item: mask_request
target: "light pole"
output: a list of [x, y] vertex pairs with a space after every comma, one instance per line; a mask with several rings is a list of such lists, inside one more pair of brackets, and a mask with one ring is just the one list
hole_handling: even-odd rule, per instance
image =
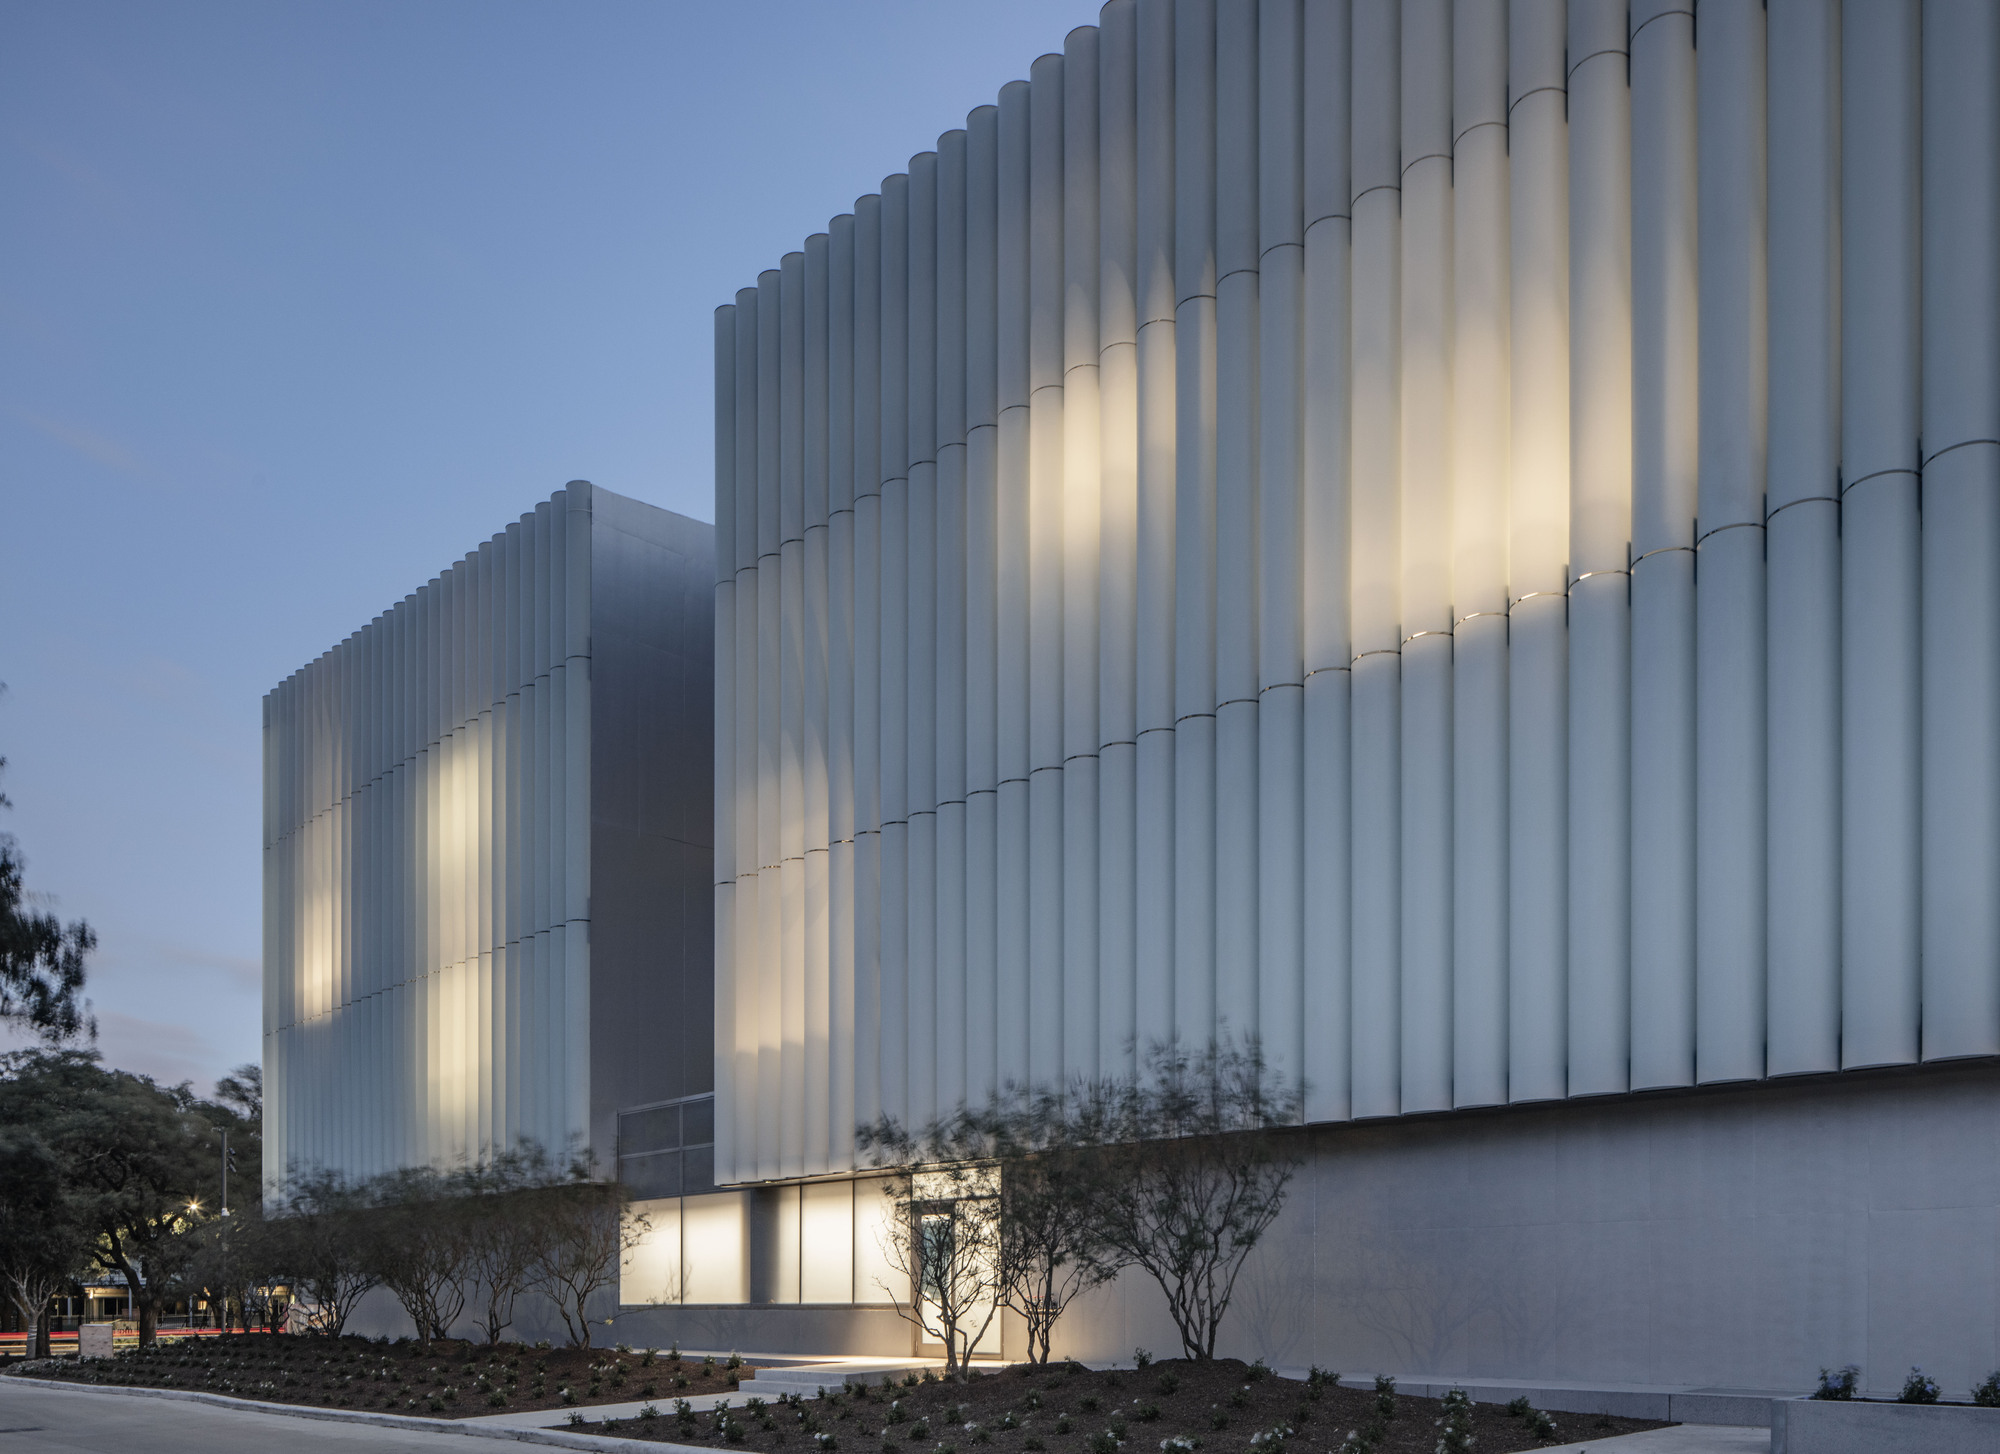
[[230, 1285], [228, 1266], [228, 1238], [229, 1230], [228, 1183], [230, 1167], [230, 1154], [228, 1144], [228, 1130], [226, 1126], [221, 1128], [222, 1143], [221, 1162], [221, 1202], [220, 1215], [223, 1220], [220, 1236], [222, 1243], [221, 1314], [220, 1331], [226, 1335], [229, 1327], [228, 1305]]

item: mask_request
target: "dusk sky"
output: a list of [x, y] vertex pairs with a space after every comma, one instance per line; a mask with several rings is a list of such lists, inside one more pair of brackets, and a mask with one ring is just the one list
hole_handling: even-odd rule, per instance
[[197, 1086], [260, 1054], [260, 698], [269, 688], [575, 477], [707, 520], [712, 516], [711, 310], [1048, 51], [1097, 12], [1095, 0], [856, 0], [341, 3], [0, 0], [0, 682], [0, 753], [30, 888], [101, 934], [89, 986], [108, 1063]]

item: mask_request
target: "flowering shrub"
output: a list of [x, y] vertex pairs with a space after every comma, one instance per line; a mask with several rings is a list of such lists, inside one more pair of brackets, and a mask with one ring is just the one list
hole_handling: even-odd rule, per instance
[[1395, 1419], [1397, 1412], [1396, 1384], [1393, 1377], [1386, 1375], [1377, 1375], [1374, 1382], [1376, 1396], [1375, 1405], [1377, 1417], [1384, 1422]]
[[1854, 1396], [1860, 1371], [1858, 1366], [1850, 1364], [1835, 1372], [1824, 1367], [1819, 1372], [1819, 1385], [1811, 1397], [1818, 1400], [1851, 1400]]
[[1937, 1381], [1924, 1374], [1919, 1367], [1913, 1366], [1901, 1389], [1898, 1401], [1911, 1404], [1935, 1404], [1940, 1396], [1940, 1386]]
[[1468, 1454], [1473, 1444], [1471, 1399], [1463, 1389], [1452, 1389], [1444, 1397], [1443, 1415], [1436, 1424], [1441, 1433], [1434, 1454]]
[[2000, 1407], [2000, 1371], [1995, 1371], [1972, 1390], [1972, 1401], [1976, 1406], [1987, 1407]]

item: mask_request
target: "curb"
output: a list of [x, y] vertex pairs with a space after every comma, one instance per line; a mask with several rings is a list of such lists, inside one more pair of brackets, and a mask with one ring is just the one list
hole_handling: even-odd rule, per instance
[[35, 1387], [68, 1393], [155, 1398], [294, 1417], [414, 1431], [499, 1439], [584, 1450], [629, 1451], [637, 1447], [687, 1454], [715, 1454], [713, 1447], [681, 1445], [662, 1441], [630, 1439], [615, 1435], [593, 1435], [556, 1428], [542, 1429], [476, 1423], [472, 1420], [444, 1420], [357, 1410], [339, 1410], [319, 1406], [282, 1404], [195, 1391], [122, 1386], [82, 1387], [62, 1381], [9, 1375], [5, 1387]]

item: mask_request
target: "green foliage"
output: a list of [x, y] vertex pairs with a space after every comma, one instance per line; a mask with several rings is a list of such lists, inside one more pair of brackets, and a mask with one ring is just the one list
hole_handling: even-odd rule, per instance
[[89, 1258], [90, 1240], [86, 1224], [73, 1208], [59, 1159], [35, 1130], [22, 1126], [0, 1126], [0, 1290], [35, 1334], [30, 1356], [47, 1357], [50, 1353], [46, 1313], [52, 1298], [81, 1273]]
[[[88, 956], [96, 945], [96, 934], [81, 920], [64, 925], [57, 916], [31, 907], [23, 886], [25, 864], [11, 835], [0, 834], [0, 1024], [27, 1028], [53, 1047], [81, 1037], [94, 1040], [97, 1026], [81, 1000]], [[0, 809], [12, 805], [0, 794]]]
[[1390, 1375], [1377, 1375], [1374, 1380], [1375, 1400], [1375, 1412], [1385, 1423], [1396, 1418], [1398, 1405], [1395, 1380]]
[[0, 1126], [31, 1135], [47, 1149], [61, 1169], [63, 1204], [74, 1227], [90, 1240], [90, 1262], [100, 1271], [122, 1275], [133, 1297], [142, 1345], [153, 1343], [160, 1306], [170, 1297], [200, 1289], [218, 1290], [207, 1275], [204, 1254], [214, 1235], [196, 1235], [217, 1217], [221, 1170], [221, 1130], [228, 1129], [239, 1152], [237, 1175], [231, 1179], [232, 1199], [253, 1203], [260, 1167], [258, 1127], [233, 1106], [199, 1099], [188, 1086], [161, 1087], [148, 1078], [103, 1068], [94, 1052], [52, 1049], [18, 1052], [0, 1058]]
[[1941, 1390], [1937, 1381], [1922, 1372], [1920, 1368], [1913, 1366], [1900, 1391], [1898, 1401], [1909, 1404], [1934, 1404], [1938, 1401]]
[[1994, 1371], [1982, 1382], [1974, 1387], [1971, 1393], [1971, 1400], [1974, 1405], [1982, 1407], [2000, 1407], [2000, 1371]]
[[1818, 1386], [1811, 1397], [1817, 1400], [1851, 1400], [1854, 1396], [1860, 1374], [1858, 1366], [1850, 1364], [1836, 1371], [1824, 1367], [1820, 1369]]

